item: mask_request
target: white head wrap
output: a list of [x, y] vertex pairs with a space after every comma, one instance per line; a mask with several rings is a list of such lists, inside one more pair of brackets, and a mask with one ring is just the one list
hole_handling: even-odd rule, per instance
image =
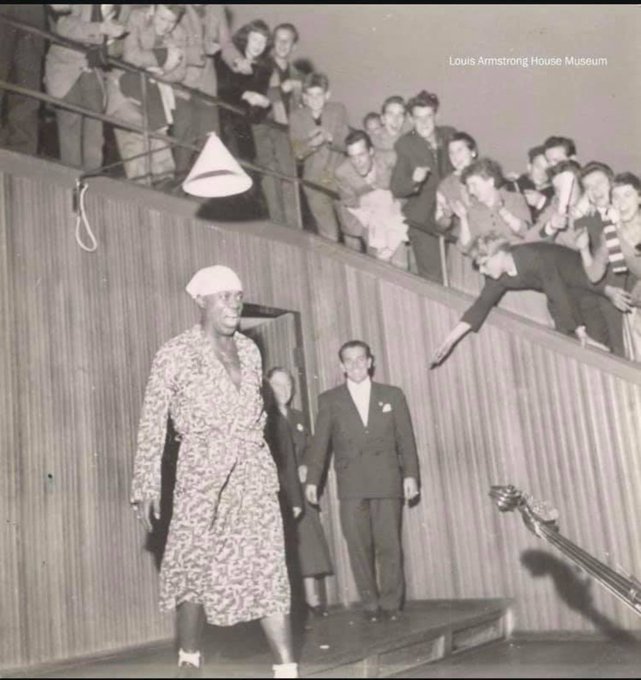
[[197, 271], [187, 285], [186, 288], [187, 293], [194, 299], [198, 296], [205, 296], [224, 291], [243, 291], [243, 286], [238, 276], [231, 268], [221, 265], [216, 265], [201, 269]]

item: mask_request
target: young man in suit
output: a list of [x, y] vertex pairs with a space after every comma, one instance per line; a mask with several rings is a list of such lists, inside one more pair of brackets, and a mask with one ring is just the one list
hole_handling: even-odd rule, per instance
[[436, 224], [436, 193], [441, 180], [454, 170], [448, 155], [448, 142], [456, 130], [451, 127], [435, 125], [439, 104], [438, 97], [434, 94], [423, 91], [408, 102], [407, 109], [414, 121], [414, 129], [401, 136], [395, 144], [397, 159], [391, 182], [391, 190], [395, 197], [406, 199], [404, 210], [410, 229], [410, 239], [415, 255], [419, 275], [439, 283], [443, 283], [443, 276], [438, 239], [434, 232], [439, 230]]
[[[342, 151], [349, 129], [346, 109], [342, 103], [330, 102], [329, 80], [324, 74], [311, 73], [306, 78], [303, 84], [302, 96], [304, 107], [292, 111], [290, 117], [290, 136], [296, 157], [304, 163], [303, 178], [321, 185], [332, 192], [336, 190], [334, 171], [344, 158]], [[304, 191], [319, 235], [334, 242], [339, 241], [339, 229], [334, 209], [333, 197], [321, 191], [305, 187]]]
[[[369, 345], [357, 339], [344, 344], [339, 351], [341, 367], [346, 377], [345, 383], [320, 395], [315, 433], [306, 455], [306, 498], [312, 505], [318, 505], [318, 487], [330, 445], [334, 453], [342, 529], [347, 542], [352, 570], [367, 619], [375, 623], [381, 617], [396, 621], [402, 600], [404, 584], [401, 550], [401, 522], [403, 499], [410, 501], [418, 497], [418, 460], [411, 418], [403, 392], [398, 388], [369, 380], [373, 361]], [[378, 560], [379, 587], [376, 580], [375, 556]]]

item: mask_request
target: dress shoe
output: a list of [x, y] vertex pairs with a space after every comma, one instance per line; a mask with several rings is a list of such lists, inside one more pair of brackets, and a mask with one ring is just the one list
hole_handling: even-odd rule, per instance
[[308, 604], [307, 607], [308, 610], [311, 615], [317, 618], [327, 617], [329, 614], [325, 606], [320, 604], [313, 606]]
[[383, 621], [396, 622], [400, 620], [400, 610], [381, 610], [381, 618]]
[[202, 678], [202, 669], [192, 664], [184, 662], [179, 665], [178, 671], [175, 677], [178, 678]]
[[364, 619], [368, 622], [372, 623], [376, 623], [380, 621], [380, 614], [379, 610], [364, 610], [363, 615]]

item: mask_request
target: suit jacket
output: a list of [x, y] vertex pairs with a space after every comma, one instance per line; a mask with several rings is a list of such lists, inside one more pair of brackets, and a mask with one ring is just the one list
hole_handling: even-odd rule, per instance
[[[128, 33], [124, 40], [124, 47], [123, 60], [131, 64], [142, 68], [162, 66], [159, 62], [155, 48], [172, 46], [182, 50], [186, 56], [187, 38], [186, 34], [180, 23], [168, 34], [157, 40], [152, 20], [153, 6], [134, 9], [129, 16], [127, 24]], [[187, 61], [184, 57], [176, 67], [162, 76], [166, 80], [174, 82], [183, 82], [187, 72]]]
[[[436, 154], [430, 145], [414, 129], [405, 134], [396, 142], [395, 149], [397, 157], [391, 181], [391, 190], [396, 198], [406, 198], [404, 212], [411, 226], [428, 231], [437, 230], [435, 218], [436, 210], [436, 193], [440, 181], [453, 171], [448, 155], [447, 146], [450, 138], [456, 132], [454, 128], [445, 126], [437, 126], [435, 133], [438, 147]], [[432, 170], [422, 185], [416, 185], [412, 178], [414, 170], [421, 166], [427, 166]]]
[[373, 185], [368, 183], [355, 169], [347, 157], [337, 168], [335, 172], [337, 187], [341, 200], [337, 207], [343, 230], [346, 234], [359, 237], [363, 235], [364, 228], [359, 219], [345, 208], [356, 208], [360, 206], [360, 197], [374, 189], [389, 189], [393, 166], [389, 163], [389, 159], [375, 151], [373, 158], [375, 173]]
[[372, 382], [368, 421], [368, 427], [364, 426], [346, 383], [320, 395], [316, 429], [306, 453], [305, 462], [308, 468], [307, 484], [318, 485], [329, 449], [333, 449], [339, 498], [395, 498], [403, 496], [402, 479], [408, 477], [419, 478], [417, 451], [410, 415], [403, 392], [397, 387]]
[[[299, 109], [302, 105], [302, 98], [301, 89], [294, 89], [287, 95], [282, 92], [281, 85], [283, 78], [272, 56], [273, 69], [270, 81], [270, 86], [267, 95], [272, 103], [271, 118], [277, 122], [287, 125], [289, 121], [289, 113], [294, 110]], [[300, 81], [304, 81], [304, 75], [291, 63], [288, 64], [286, 79], [290, 79]]]
[[548, 308], [553, 319], [556, 329], [566, 334], [572, 334], [576, 328], [585, 322], [580, 303], [580, 297], [590, 293], [601, 296], [605, 299], [605, 281], [595, 284], [590, 282], [583, 268], [579, 253], [568, 248], [552, 243], [539, 242], [516, 245], [511, 251], [518, 273], [514, 276], [504, 274], [497, 279], [486, 277], [484, 287], [474, 303], [463, 315], [461, 320], [469, 324], [474, 332], [478, 331], [494, 306], [499, 302], [505, 292], [509, 290], [536, 290], [544, 293], [548, 300]]
[[306, 450], [309, 443], [310, 435], [303, 412], [289, 407], [287, 418], [293, 440], [297, 466], [301, 465], [304, 460]]
[[[3, 4], [0, 11], [4, 15], [45, 31], [49, 28], [47, 24], [47, 6], [43, 4], [32, 4], [28, 3], [12, 4]], [[44, 52], [45, 43], [43, 39], [38, 37], [34, 34], [18, 31], [18, 36], [29, 36], [30, 47], [40, 54]], [[0, 36], [5, 39], [7, 34], [17, 30], [10, 27], [6, 24], [2, 23], [0, 27]]]
[[473, 199], [468, 209], [468, 218], [470, 233], [473, 240], [478, 236], [492, 232], [497, 233], [510, 242], [516, 244], [523, 243], [526, 239], [531, 223], [530, 211], [524, 198], [521, 194], [511, 192], [502, 187], [498, 191], [501, 200], [507, 211], [522, 222], [522, 230], [517, 234], [500, 215], [498, 204], [491, 208], [477, 200]]
[[510, 191], [517, 192], [523, 194], [527, 190], [535, 190], [542, 194], [545, 200], [539, 207], [535, 207], [528, 204], [531, 216], [531, 223], [535, 224], [539, 216], [551, 202], [554, 196], [554, 189], [552, 185], [548, 184], [538, 189], [527, 173], [523, 173], [514, 181], [508, 182], [506, 188]]
[[[309, 143], [310, 136], [318, 128], [310, 111], [306, 106], [292, 111], [290, 117], [290, 136], [295, 156], [299, 159], [304, 161], [304, 178], [324, 184], [330, 188], [334, 188], [335, 184], [334, 172], [344, 158], [343, 154], [324, 145], [314, 149]], [[349, 131], [347, 113], [344, 104], [329, 101], [324, 107], [320, 125], [333, 135], [333, 147], [344, 148], [345, 139]]]
[[[223, 58], [232, 67], [233, 60], [241, 56], [231, 41], [231, 36], [223, 5], [213, 4], [204, 5], [202, 17], [193, 4], [186, 4], [184, 13], [179, 24], [184, 31], [186, 38], [186, 73], [183, 84], [209, 95], [215, 96], [217, 92], [217, 78], [212, 56], [222, 50]], [[176, 93], [180, 97], [184, 93]]]
[[[156, 37], [151, 20], [151, 9], [147, 7], [136, 7], [129, 13], [126, 23], [128, 32], [123, 41], [123, 60], [141, 68], [161, 65], [158, 60]], [[117, 69], [112, 69], [107, 75], [107, 114], [116, 116], [126, 121], [141, 124], [142, 118], [139, 106], [132, 105], [128, 97], [124, 94], [121, 79], [124, 75], [138, 86], [139, 76]], [[186, 53], [187, 37], [180, 23], [159, 42], [163, 47], [174, 46]], [[153, 116], [162, 126], [166, 125], [164, 110], [157, 91], [155, 97], [150, 88], [149, 110], [154, 112]], [[186, 59], [182, 59], [179, 65], [162, 76], [174, 82], [183, 82], [187, 71]]]

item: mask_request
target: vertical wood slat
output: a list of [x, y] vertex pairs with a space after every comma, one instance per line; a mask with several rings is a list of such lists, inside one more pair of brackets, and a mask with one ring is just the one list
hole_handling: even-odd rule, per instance
[[25, 586], [20, 557], [21, 516], [19, 511], [22, 470], [22, 458], [16, 454], [20, 445], [20, 438], [17, 403], [19, 390], [17, 364], [18, 358], [15, 332], [16, 294], [13, 285], [17, 263], [13, 255], [14, 250], [9, 226], [12, 220], [9, 197], [11, 180], [9, 175], [0, 172], [0, 444], [0, 601], [6, 614], [0, 616], [0, 659], [13, 657], [26, 658], [25, 637], [26, 631], [23, 602]]
[[[636, 512], [641, 500], [640, 426], [641, 382], [634, 368], [629, 379], [571, 358], [527, 336], [526, 326], [489, 323], [469, 339], [435, 372], [427, 369], [432, 352], [459, 315], [425, 289], [386, 278], [385, 269], [364, 259], [343, 258], [306, 240], [279, 242], [278, 232], [247, 233], [240, 227], [213, 225], [94, 190], [88, 194], [88, 209], [101, 243], [97, 254], [83, 254], [73, 242], [70, 191], [41, 178], [7, 174], [1, 184], [0, 249], [2, 447], [0, 596], [3, 602], [0, 668], [22, 666], [118, 648], [172, 636], [172, 619], [157, 614], [155, 567], [127, 504], [138, 415], [151, 360], [159, 344], [197, 320], [196, 311], [182, 288], [196, 268], [221, 261], [235, 267], [245, 282], [248, 301], [301, 312], [311, 400], [341, 380], [336, 350], [344, 341], [358, 336], [369, 341], [378, 359], [378, 378], [403, 387], [412, 411], [421, 457], [423, 500], [416, 508], [405, 510], [404, 539], [409, 598], [515, 596], [519, 629], [589, 630], [593, 624], [562, 601], [550, 573], [534, 576], [520, 560], [532, 550], [552, 569], [554, 552], [528, 533], [516, 517], [500, 515], [487, 496], [489, 484], [511, 482], [558, 505], [565, 534], [601, 558], [606, 553], [637, 574], [641, 573], [640, 522]], [[335, 477], [331, 471], [322, 507], [337, 571], [331, 590], [334, 601], [351, 602], [356, 596], [338, 516]], [[638, 619], [594, 586], [593, 606], [619, 625], [638, 628]]]

